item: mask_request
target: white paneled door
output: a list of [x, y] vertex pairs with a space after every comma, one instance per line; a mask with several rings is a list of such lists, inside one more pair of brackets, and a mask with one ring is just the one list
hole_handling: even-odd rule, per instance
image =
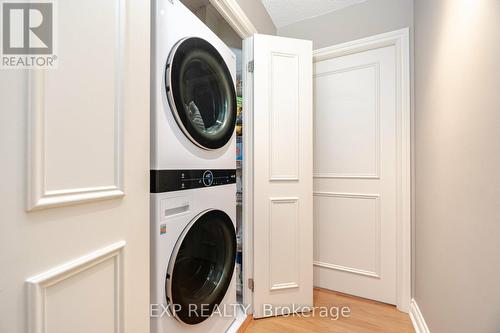
[[39, 333], [138, 333], [149, 332], [149, 116], [150, 2], [137, 0], [50, 1], [57, 15], [54, 25], [54, 37], [57, 41], [57, 69], [0, 69], [0, 153], [2, 157], [0, 189], [0, 332]]
[[[312, 168], [312, 43], [308, 41], [261, 35], [253, 35], [253, 59], [254, 63], [253, 82], [253, 140], [252, 144], [253, 156], [254, 285], [254, 316], [258, 318], [291, 311], [301, 311], [293, 308], [293, 304], [300, 307], [312, 305]], [[286, 307], [278, 309], [278, 305]]]
[[314, 280], [316, 286], [393, 304], [397, 304], [397, 176], [398, 172], [397, 153], [398, 141], [397, 102], [397, 60], [394, 44], [335, 57], [318, 59], [314, 65], [314, 265]]

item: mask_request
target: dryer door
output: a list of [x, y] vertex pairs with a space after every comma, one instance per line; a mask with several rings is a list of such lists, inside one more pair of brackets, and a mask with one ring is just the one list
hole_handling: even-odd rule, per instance
[[233, 223], [227, 214], [219, 210], [207, 210], [198, 215], [183, 231], [176, 244], [169, 262], [165, 284], [166, 295], [170, 310], [177, 319], [187, 324], [194, 325], [200, 323], [210, 317], [216, 306], [221, 303], [231, 282], [235, 265], [236, 247], [236, 237]]
[[182, 40], [175, 45], [170, 54], [166, 70], [166, 93], [171, 110], [180, 128], [191, 141], [200, 147], [206, 149], [217, 149], [222, 147], [230, 140], [234, 133], [237, 109], [235, 87], [231, 74], [223, 58], [213, 45], [201, 38], [190, 37]]

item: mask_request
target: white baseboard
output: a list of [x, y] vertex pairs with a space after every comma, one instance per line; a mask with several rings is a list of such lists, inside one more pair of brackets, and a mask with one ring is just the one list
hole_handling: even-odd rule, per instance
[[430, 331], [420, 310], [417, 303], [416, 303], [415, 299], [412, 299], [411, 301], [409, 314], [416, 333], [430, 333]]

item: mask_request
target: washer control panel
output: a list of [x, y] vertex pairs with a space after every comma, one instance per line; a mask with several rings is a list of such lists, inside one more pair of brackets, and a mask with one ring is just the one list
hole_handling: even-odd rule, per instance
[[215, 169], [211, 170], [195, 169], [189, 170], [151, 170], [150, 175], [150, 193], [160, 193], [174, 191], [200, 188], [218, 186], [236, 183], [236, 169]]
[[214, 179], [214, 177], [212, 171], [208, 170], [206, 170], [203, 174], [202, 180], [204, 185], [207, 186], [212, 186]]

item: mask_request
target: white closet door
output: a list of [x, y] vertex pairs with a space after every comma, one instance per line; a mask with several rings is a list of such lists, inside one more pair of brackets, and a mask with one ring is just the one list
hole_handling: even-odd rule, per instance
[[0, 71], [0, 151], [2, 155], [0, 201], [0, 332], [59, 333], [87, 333], [91, 332], [140, 333], [149, 332], [149, 116], [150, 2], [137, 0], [66, 0], [52, 2], [58, 18], [54, 21], [58, 64], [57, 69], [37, 70], [10, 69]]
[[[253, 179], [254, 265], [254, 318], [263, 317], [290, 311], [301, 311], [292, 306], [311, 306], [313, 301], [312, 252], [312, 95], [312, 43], [308, 41], [263, 35], [254, 35], [253, 40], [254, 71], [253, 77]], [[271, 309], [267, 304], [277, 306], [285, 306], [285, 309]]]
[[396, 70], [397, 66], [395, 46], [387, 46], [315, 62], [314, 73], [315, 134], [314, 151], [314, 221], [314, 277], [316, 286], [393, 304], [396, 304], [396, 244], [397, 222], [397, 157], [398, 137], [396, 106]]

